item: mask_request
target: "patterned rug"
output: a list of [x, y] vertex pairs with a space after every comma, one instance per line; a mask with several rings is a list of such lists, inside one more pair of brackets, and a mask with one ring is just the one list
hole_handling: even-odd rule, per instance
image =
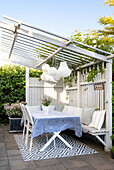
[[53, 142], [42, 152], [39, 151], [46, 142], [46, 137], [45, 135], [39, 136], [38, 137], [33, 139], [32, 151], [30, 153], [29, 148], [29, 144], [27, 148], [25, 148], [24, 143], [24, 141], [22, 139], [22, 135], [14, 135], [15, 139], [17, 143], [18, 147], [19, 148], [24, 161], [29, 161], [38, 160], [54, 158], [67, 157], [82, 155], [93, 154], [98, 153], [98, 152], [91, 148], [90, 148], [86, 145], [82, 143], [76, 139], [66, 134], [61, 134], [61, 135], [67, 142], [73, 146], [73, 149], [68, 148], [59, 138], [56, 138], [56, 145], [55, 149], [54, 146]]

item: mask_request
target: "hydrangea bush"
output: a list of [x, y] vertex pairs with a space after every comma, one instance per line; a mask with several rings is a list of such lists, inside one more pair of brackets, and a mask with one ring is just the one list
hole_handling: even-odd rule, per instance
[[[4, 104], [4, 108], [6, 111], [6, 115], [8, 115], [8, 117], [13, 118], [21, 118], [23, 113], [22, 112], [19, 102], [18, 100], [16, 103], [12, 103], [11, 105], [8, 103]], [[22, 104], [26, 104], [26, 102], [21, 102]]]

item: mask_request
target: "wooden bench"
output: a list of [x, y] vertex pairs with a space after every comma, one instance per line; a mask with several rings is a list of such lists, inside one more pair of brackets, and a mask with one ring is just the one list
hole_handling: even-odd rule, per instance
[[105, 141], [99, 136], [105, 136], [108, 132], [109, 131], [105, 129], [107, 128], [101, 128], [101, 130], [98, 130], [94, 128], [90, 127], [87, 125], [82, 124], [82, 129], [83, 133], [87, 133], [91, 135], [96, 137], [105, 147], [106, 145]]

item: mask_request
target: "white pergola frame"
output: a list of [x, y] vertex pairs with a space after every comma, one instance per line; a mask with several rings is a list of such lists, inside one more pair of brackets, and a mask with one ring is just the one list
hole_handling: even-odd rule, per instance
[[[111, 141], [110, 137], [112, 134], [112, 83], [111, 85], [112, 79], [112, 58], [114, 58], [114, 54], [86, 45], [79, 42], [74, 41], [74, 40], [63, 37], [46, 31], [30, 25], [18, 20], [13, 19], [9, 17], [3, 16], [3, 18], [8, 20], [14, 24], [1, 21], [0, 24], [1, 31], [0, 48], [0, 59], [5, 61], [9, 61], [13, 63], [22, 65], [38, 69], [41, 69], [41, 65], [46, 62], [51, 58], [54, 57], [54, 60], [61, 61], [67, 61], [67, 63], [70, 67], [74, 66], [78, 72], [78, 82], [80, 79], [80, 74], [79, 67], [83, 68], [96, 64], [94, 63], [106, 62], [106, 70], [107, 68], [106, 77], [106, 110], [107, 114], [106, 121], [106, 127], [109, 133], [106, 136], [106, 149], [104, 150], [109, 150], [112, 144]], [[26, 81], [26, 96], [28, 96], [28, 92], [29, 72], [27, 68]], [[80, 90], [78, 90], [78, 98], [79, 96], [78, 106], [80, 106]], [[78, 89], [80, 89], [79, 85], [79, 81], [78, 84]], [[44, 55], [44, 58], [40, 57]], [[90, 50], [94, 50], [94, 51], [95, 52], [91, 51]], [[81, 48], [81, 46], [83, 47], [85, 48]], [[88, 48], [90, 49], [89, 51]]]

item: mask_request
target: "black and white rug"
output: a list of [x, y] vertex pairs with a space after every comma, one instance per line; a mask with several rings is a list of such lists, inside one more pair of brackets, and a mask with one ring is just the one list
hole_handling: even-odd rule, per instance
[[38, 137], [33, 139], [32, 151], [30, 153], [29, 148], [29, 144], [27, 148], [25, 148], [24, 141], [22, 138], [22, 135], [14, 135], [15, 139], [17, 143], [18, 147], [19, 148], [24, 161], [29, 161], [38, 160], [54, 158], [67, 157], [82, 155], [93, 154], [98, 153], [98, 152], [91, 148], [90, 148], [86, 145], [82, 143], [76, 139], [72, 137], [65, 134], [61, 134], [61, 135], [67, 142], [73, 146], [73, 149], [68, 148], [59, 138], [56, 138], [56, 145], [55, 149], [54, 146], [53, 142], [42, 152], [39, 151], [46, 142], [46, 136], [44, 135]]

